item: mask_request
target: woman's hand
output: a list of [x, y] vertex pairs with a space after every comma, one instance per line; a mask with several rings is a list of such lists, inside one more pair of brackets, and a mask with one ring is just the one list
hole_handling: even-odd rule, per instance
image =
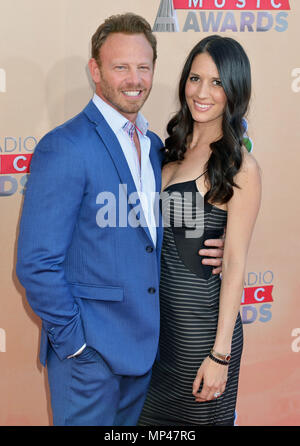
[[[193, 385], [193, 393], [196, 402], [201, 402], [208, 401], [220, 396], [225, 390], [227, 380], [228, 370], [228, 366], [219, 364], [213, 361], [208, 357], [206, 357], [199, 368], [195, 379]], [[202, 380], [203, 382], [203, 387], [200, 393], [199, 390]], [[216, 393], [219, 396], [215, 396]]]

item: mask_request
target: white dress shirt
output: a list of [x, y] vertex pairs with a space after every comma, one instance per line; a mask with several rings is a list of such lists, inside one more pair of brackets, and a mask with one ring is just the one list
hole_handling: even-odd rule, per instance
[[135, 125], [136, 125], [141, 149], [141, 167], [140, 165], [136, 148], [129, 136], [123, 129], [124, 125], [128, 122], [128, 119], [122, 115], [99, 97], [96, 93], [93, 98], [93, 102], [102, 114], [116, 136], [122, 149], [139, 195], [141, 204], [145, 217], [146, 221], [154, 246], [156, 245], [156, 224], [154, 207], [156, 186], [154, 174], [149, 155], [150, 151], [151, 141], [146, 135], [148, 128], [148, 122], [141, 113], [138, 113]]

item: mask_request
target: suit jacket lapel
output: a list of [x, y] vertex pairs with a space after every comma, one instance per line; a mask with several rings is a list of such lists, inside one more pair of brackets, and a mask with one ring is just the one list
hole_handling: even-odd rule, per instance
[[[157, 147], [152, 140], [149, 134], [148, 136], [150, 137], [151, 143], [150, 155], [150, 159], [153, 169], [155, 177], [157, 197], [158, 199], [161, 192], [161, 169], [162, 171], [160, 155], [159, 156]], [[162, 216], [160, 211], [159, 202], [155, 204], [155, 209], [157, 209], [156, 219], [157, 237], [157, 246], [160, 246], [161, 241], [163, 232], [162, 231]]]
[[[96, 129], [99, 136], [103, 142], [111, 157], [120, 178], [120, 184], [126, 185], [127, 189], [127, 197], [129, 204], [134, 210], [143, 212], [142, 208], [135, 203], [131, 203], [129, 199], [132, 193], [136, 198], [137, 190], [126, 159], [122, 149], [117, 138], [104, 118], [92, 101], [91, 100], [84, 111], [87, 115], [96, 125]], [[151, 241], [152, 239], [148, 227], [144, 225], [144, 229]], [[144, 217], [141, 221], [145, 221]]]
[[153, 169], [155, 177], [156, 185], [156, 192], [160, 193], [161, 189], [161, 165], [159, 157], [157, 152], [157, 148], [155, 148], [151, 139], [150, 159]]

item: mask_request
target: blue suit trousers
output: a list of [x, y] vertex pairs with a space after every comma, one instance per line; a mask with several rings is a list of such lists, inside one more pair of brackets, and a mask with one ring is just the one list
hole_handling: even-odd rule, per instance
[[59, 359], [54, 350], [50, 347], [48, 353], [47, 367], [53, 417], [53, 425], [58, 426], [135, 426], [139, 418], [146, 396], [151, 377], [151, 370], [143, 376], [123, 376], [114, 374], [98, 352], [88, 346], [79, 356], [63, 360]]

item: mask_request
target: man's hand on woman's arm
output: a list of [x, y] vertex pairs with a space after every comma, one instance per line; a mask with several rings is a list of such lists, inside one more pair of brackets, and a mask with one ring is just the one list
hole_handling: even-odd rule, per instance
[[223, 238], [215, 239], [209, 239], [205, 241], [205, 246], [207, 246], [207, 249], [203, 249], [199, 250], [199, 255], [210, 258], [204, 258], [202, 261], [203, 264], [213, 266], [213, 274], [220, 274], [222, 271], [222, 266], [223, 254], [225, 239], [225, 233]]

